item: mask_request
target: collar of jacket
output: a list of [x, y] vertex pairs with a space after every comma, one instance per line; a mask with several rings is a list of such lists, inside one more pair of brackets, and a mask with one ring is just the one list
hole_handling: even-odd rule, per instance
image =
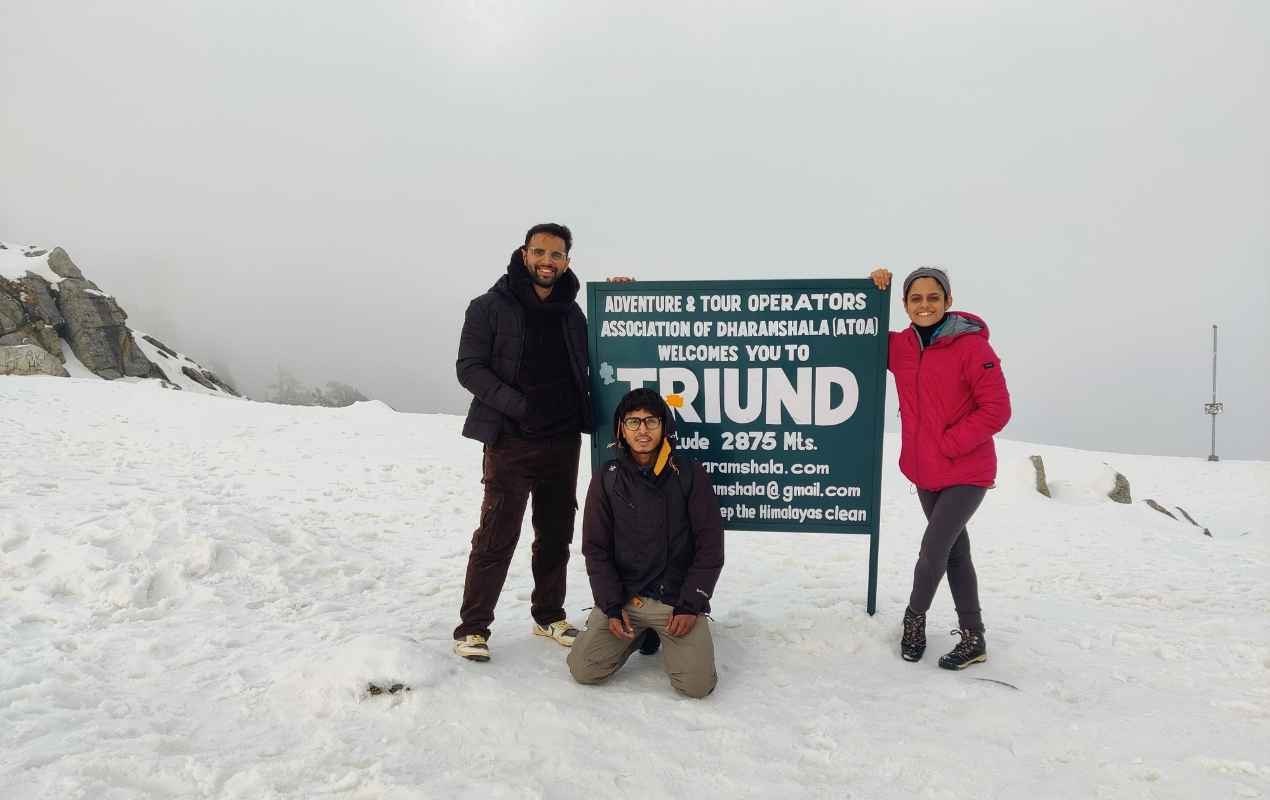
[[[949, 311], [940, 323], [931, 338], [931, 342], [927, 349], [950, 344], [953, 340], [966, 335], [979, 335], [986, 339], [990, 336], [987, 324], [979, 316], [963, 311]], [[914, 335], [918, 340], [920, 348], [920, 334], [916, 331], [916, 326], [911, 324]]]
[[551, 293], [546, 300], [540, 300], [534, 290], [534, 284], [524, 264], [521, 254], [521, 249], [517, 248], [511, 255], [505, 274], [495, 285], [494, 290], [502, 286], [520, 302], [525, 309], [559, 313], [564, 313], [573, 306], [580, 289], [580, 283], [571, 269], [563, 273], [554, 285]]
[[625, 447], [617, 447], [616, 460], [621, 467], [642, 478], [647, 475], [646, 479], [655, 484], [660, 485], [671, 474], [678, 471], [678, 466], [673, 459], [673, 448], [668, 439], [663, 438], [662, 445], [649, 473], [645, 473], [643, 468], [636, 462]]

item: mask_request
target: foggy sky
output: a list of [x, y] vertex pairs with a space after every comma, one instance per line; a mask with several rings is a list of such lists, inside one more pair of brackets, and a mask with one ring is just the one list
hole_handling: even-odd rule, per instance
[[[1220, 325], [1218, 454], [1230, 458], [1270, 458], [1270, 426], [1265, 421], [1270, 359], [1270, 96], [1267, 92], [1269, 7], [1265, 2], [873, 3], [536, 3], [130, 2], [113, 4], [7, 1], [0, 29], [0, 240], [63, 246], [92, 279], [120, 299], [133, 325], [229, 375], [258, 398], [280, 364], [312, 383], [341, 380], [402, 410], [461, 412], [469, 399], [453, 377], [458, 332], [466, 302], [492, 284], [531, 223], [560, 220], [575, 230], [574, 269], [583, 281], [624, 273], [644, 279], [862, 277], [877, 263], [901, 274], [922, 263], [949, 269], [955, 304], [987, 319], [1015, 401], [1007, 437], [1093, 449], [1199, 456], [1208, 454], [1211, 324]], [[905, 321], [895, 300], [893, 328]]]

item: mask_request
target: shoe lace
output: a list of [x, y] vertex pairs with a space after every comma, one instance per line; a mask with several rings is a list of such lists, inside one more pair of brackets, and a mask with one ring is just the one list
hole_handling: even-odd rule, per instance
[[950, 654], [962, 658], [969, 657], [978, 646], [979, 642], [979, 635], [976, 631], [954, 629], [950, 631], [950, 635], [961, 635], [961, 640], [953, 649]]

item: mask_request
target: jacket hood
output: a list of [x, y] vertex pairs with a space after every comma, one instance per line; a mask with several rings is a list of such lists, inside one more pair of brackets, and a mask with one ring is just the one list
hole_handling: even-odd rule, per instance
[[628, 393], [616, 406], [613, 413], [613, 432], [614, 442], [622, 450], [621, 423], [624, 412], [623, 408], [626, 398], [639, 393], [638, 397], [632, 397], [632, 401], [637, 403], [636, 407], [647, 407], [661, 417], [663, 437], [673, 445], [673, 439], [676, 434], [676, 425], [675, 418], [667, 402], [652, 389], [641, 388]]
[[544, 311], [565, 312], [574, 304], [580, 289], [580, 282], [571, 269], [564, 272], [553, 287], [551, 293], [546, 300], [540, 300], [534, 290], [534, 282], [525, 267], [521, 254], [521, 247], [512, 252], [504, 275], [499, 278], [490, 290], [508, 292], [526, 307]]
[[962, 336], [973, 335], [981, 336], [985, 340], [989, 338], [989, 328], [982, 318], [972, 313], [961, 311], [950, 311], [939, 324], [931, 339], [930, 347], [946, 344]]
[[[627, 397], [638, 394], [634, 399], [637, 403], [636, 407], [646, 407], [657, 414], [662, 419], [662, 444], [654, 462], [654, 474], [660, 475], [674, 451], [674, 438], [677, 432], [675, 417], [665, 399], [650, 389], [638, 389], [628, 393]], [[618, 460], [635, 465], [625, 445], [621, 433], [621, 421], [624, 414], [625, 398], [615, 408], [613, 416], [613, 438]]]

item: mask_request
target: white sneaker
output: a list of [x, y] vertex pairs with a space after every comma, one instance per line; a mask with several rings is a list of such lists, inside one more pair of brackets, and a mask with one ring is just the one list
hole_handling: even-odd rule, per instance
[[479, 662], [486, 662], [490, 660], [490, 651], [484, 636], [472, 634], [455, 641], [454, 652], [466, 659]]
[[579, 631], [565, 620], [560, 620], [545, 626], [535, 623], [533, 633], [538, 636], [549, 637], [565, 647], [572, 647]]

